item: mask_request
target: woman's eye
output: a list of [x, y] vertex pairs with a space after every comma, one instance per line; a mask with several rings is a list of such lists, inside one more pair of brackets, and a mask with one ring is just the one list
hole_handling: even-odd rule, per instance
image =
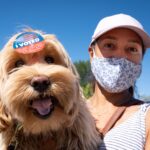
[[105, 44], [104, 45], [104, 49], [114, 49], [115, 47], [115, 45], [111, 43], [107, 43]]
[[17, 60], [15, 63], [15, 67], [17, 68], [22, 66], [26, 63], [22, 60]]
[[134, 47], [129, 47], [128, 50], [129, 52], [134, 53], [138, 53], [138, 49]]
[[54, 63], [54, 59], [52, 57], [48, 56], [47, 57], [46, 55], [45, 60], [48, 64]]

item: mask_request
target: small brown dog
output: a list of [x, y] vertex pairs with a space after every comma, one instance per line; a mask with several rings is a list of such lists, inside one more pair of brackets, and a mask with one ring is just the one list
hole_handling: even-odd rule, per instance
[[11, 149], [20, 150], [97, 150], [100, 143], [100, 139], [95, 126], [94, 120], [88, 110], [81, 92], [77, 72], [67, 53], [59, 41], [52, 35], [47, 35], [37, 31], [29, 30], [26, 32], [20, 33], [12, 37], [5, 46], [1, 52], [0, 59], [0, 103], [0, 150], [13, 150]]

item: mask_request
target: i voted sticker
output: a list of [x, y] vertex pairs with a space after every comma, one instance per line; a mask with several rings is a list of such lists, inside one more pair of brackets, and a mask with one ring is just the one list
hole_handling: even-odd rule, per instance
[[33, 32], [25, 32], [21, 34], [17, 36], [17, 37], [13, 44], [13, 47], [17, 52], [25, 54], [37, 52], [43, 49], [45, 45], [44, 39], [40, 34]]

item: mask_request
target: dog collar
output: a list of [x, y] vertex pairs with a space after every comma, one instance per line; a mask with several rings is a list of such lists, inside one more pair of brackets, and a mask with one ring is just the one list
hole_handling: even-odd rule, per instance
[[17, 122], [17, 123], [14, 124], [14, 128], [15, 132], [13, 136], [10, 141], [9, 146], [8, 144], [7, 150], [17, 150], [17, 149], [19, 145], [19, 139], [18, 139], [22, 132], [23, 132], [23, 128], [21, 124]]

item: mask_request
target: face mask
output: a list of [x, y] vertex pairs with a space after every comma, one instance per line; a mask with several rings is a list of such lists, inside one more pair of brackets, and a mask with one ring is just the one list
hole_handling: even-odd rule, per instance
[[140, 75], [141, 71], [141, 64], [136, 64], [124, 58], [98, 58], [94, 53], [94, 56], [91, 63], [91, 69], [94, 76], [98, 83], [107, 91], [111, 93], [118, 93], [123, 91], [134, 85], [134, 84], [136, 80]]

